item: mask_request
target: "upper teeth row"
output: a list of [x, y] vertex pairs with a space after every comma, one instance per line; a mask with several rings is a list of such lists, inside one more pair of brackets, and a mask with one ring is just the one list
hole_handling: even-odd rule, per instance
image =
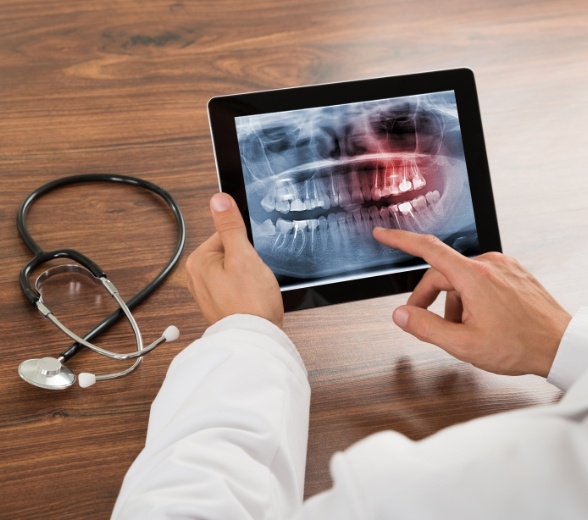
[[422, 188], [427, 184], [418, 168], [416, 160], [398, 162], [391, 161], [382, 169], [376, 169], [371, 175], [352, 170], [349, 183], [348, 177], [341, 174], [331, 174], [327, 177], [322, 179], [312, 178], [296, 184], [284, 180], [280, 186], [273, 186], [263, 198], [260, 205], [269, 213], [275, 210], [285, 214], [291, 212], [310, 210], [320, 208], [327, 210], [333, 207], [346, 207], [372, 200], [376, 201], [392, 195], [397, 195]]

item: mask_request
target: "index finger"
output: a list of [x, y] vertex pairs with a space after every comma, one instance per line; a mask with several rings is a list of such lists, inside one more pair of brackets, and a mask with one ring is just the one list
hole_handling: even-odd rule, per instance
[[377, 226], [373, 231], [374, 238], [383, 244], [393, 248], [399, 249], [414, 256], [421, 258], [431, 266], [444, 275], [453, 286], [459, 285], [459, 280], [467, 270], [469, 266], [469, 259], [447, 245], [433, 235], [425, 235], [402, 230], [390, 229], [385, 229]]

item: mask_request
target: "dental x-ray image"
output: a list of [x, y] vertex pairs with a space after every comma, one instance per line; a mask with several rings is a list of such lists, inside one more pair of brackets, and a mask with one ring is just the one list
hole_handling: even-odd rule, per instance
[[404, 253], [379, 245], [372, 236], [372, 229], [377, 226], [434, 234], [458, 250], [477, 254], [478, 241], [454, 91], [434, 93], [297, 110], [236, 117], [235, 122], [254, 246], [262, 258], [276, 274], [283, 290], [321, 283], [394, 272], [416, 263]]

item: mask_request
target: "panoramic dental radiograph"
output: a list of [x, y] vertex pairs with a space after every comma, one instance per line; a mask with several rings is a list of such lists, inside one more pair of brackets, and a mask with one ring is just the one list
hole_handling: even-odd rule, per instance
[[372, 236], [372, 229], [377, 226], [434, 234], [458, 250], [476, 251], [478, 241], [454, 91], [249, 116], [236, 117], [236, 127], [254, 245], [260, 255], [278, 277], [283, 288], [302, 286], [310, 281], [342, 279], [397, 271], [414, 259], [401, 252], [379, 244]]

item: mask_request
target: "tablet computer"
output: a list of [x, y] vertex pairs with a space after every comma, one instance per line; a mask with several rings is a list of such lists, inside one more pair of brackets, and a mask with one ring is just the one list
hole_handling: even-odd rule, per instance
[[383, 296], [412, 290], [428, 266], [422, 260], [377, 243], [371, 233], [375, 226], [402, 229], [434, 235], [465, 255], [472, 256], [501, 248], [474, 76], [470, 69], [456, 69], [389, 77], [221, 96], [209, 100], [208, 111], [220, 189], [234, 196], [246, 223], [250, 241], [278, 279], [287, 311]]

